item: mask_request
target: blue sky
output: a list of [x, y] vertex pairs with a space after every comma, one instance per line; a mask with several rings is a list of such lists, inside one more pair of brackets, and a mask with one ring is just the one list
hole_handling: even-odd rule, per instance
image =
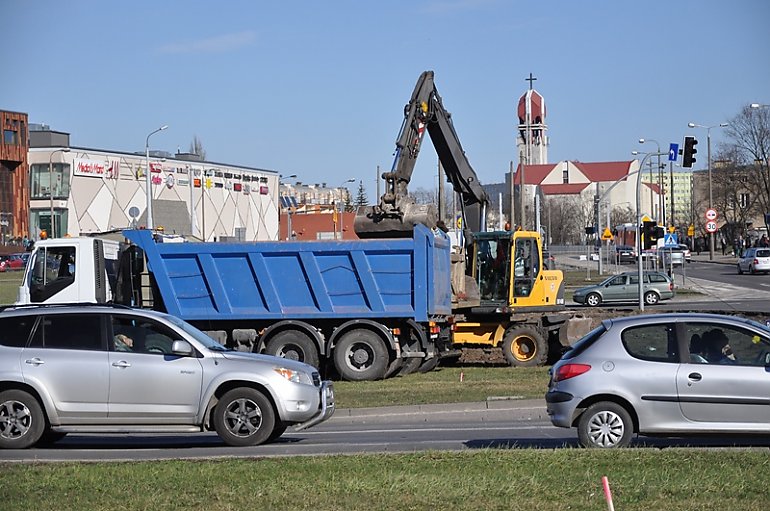
[[[476, 0], [312, 1], [152, 1], [108, 2], [93, 0], [0, 0], [0, 17], [3, 21], [2, 63], [15, 72], [0, 81], [0, 109], [28, 112], [30, 122], [48, 124], [52, 129], [71, 133], [71, 145], [123, 151], [143, 151], [146, 135], [165, 123], [170, 129], [151, 137], [152, 149], [185, 152], [196, 134], [202, 141], [209, 160], [275, 170], [283, 175], [297, 174], [302, 182], [338, 185], [350, 178], [362, 179], [372, 201], [374, 197], [376, 169], [389, 170], [404, 107], [421, 72], [430, 69], [470, 161], [482, 183], [501, 182], [510, 162], [518, 163], [515, 145], [517, 99], [527, 90], [529, 72], [538, 78], [534, 86], [545, 98], [548, 110], [549, 160], [611, 161], [632, 159], [632, 150], [652, 150], [655, 144], [639, 145], [638, 138], [656, 139], [664, 149], [691, 133], [703, 140], [700, 162], [705, 163], [705, 130], [687, 129], [688, 121], [711, 126], [726, 121], [751, 102], [770, 103], [770, 2], [759, 0], [537, 1]], [[410, 188], [435, 188], [436, 155], [426, 139]], [[722, 135], [714, 129], [711, 142], [718, 144]]]

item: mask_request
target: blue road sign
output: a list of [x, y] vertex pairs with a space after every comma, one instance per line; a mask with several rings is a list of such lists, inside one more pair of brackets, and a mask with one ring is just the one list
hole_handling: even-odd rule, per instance
[[664, 235], [664, 246], [669, 247], [671, 247], [678, 246], [677, 235], [673, 233], [668, 233]]
[[678, 157], [678, 144], [674, 143], [670, 143], [669, 155], [668, 160], [671, 161], [676, 161]]

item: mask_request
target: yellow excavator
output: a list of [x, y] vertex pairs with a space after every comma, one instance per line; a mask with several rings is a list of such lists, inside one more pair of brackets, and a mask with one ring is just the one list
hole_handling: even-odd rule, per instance
[[390, 171], [383, 174], [386, 190], [375, 206], [359, 208], [353, 227], [360, 238], [411, 237], [414, 224], [421, 223], [431, 228], [446, 228], [439, 223], [436, 205], [418, 205], [407, 190], [425, 132], [429, 134], [447, 178], [461, 199], [462, 239], [452, 257], [453, 324], [450, 342], [454, 347], [501, 348], [509, 364], [515, 366], [541, 365], [567, 345], [567, 315], [561, 312], [564, 308], [562, 271], [545, 269], [541, 236], [535, 232], [516, 230], [487, 232], [485, 224], [485, 214], [488, 198], [466, 156], [455, 131], [450, 113], [446, 110], [435, 86], [433, 71], [422, 73], [404, 110], [404, 119], [396, 143], [395, 159]]

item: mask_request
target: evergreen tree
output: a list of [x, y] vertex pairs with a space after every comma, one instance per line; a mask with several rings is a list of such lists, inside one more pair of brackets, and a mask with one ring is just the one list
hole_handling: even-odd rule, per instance
[[363, 206], [369, 206], [367, 194], [362, 180], [360, 180], [356, 198], [354, 204], [357, 208]]

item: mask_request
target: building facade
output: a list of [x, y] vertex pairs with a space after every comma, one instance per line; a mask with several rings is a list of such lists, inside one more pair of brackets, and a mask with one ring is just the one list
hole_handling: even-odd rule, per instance
[[279, 229], [279, 176], [275, 171], [199, 160], [195, 155], [152, 152], [148, 161], [144, 153], [133, 153], [69, 146], [69, 134], [43, 129], [30, 131], [29, 166], [29, 236], [38, 239], [44, 231], [49, 237], [74, 236], [147, 225], [147, 175], [149, 171], [154, 226], [167, 232], [190, 236], [207, 241], [236, 239], [244, 241], [277, 240]]
[[28, 179], [28, 121], [27, 114], [18, 112], [0, 111], [0, 130], [2, 130], [0, 141], [0, 244], [4, 245], [18, 242], [28, 231], [28, 220], [27, 209], [29, 200]]

